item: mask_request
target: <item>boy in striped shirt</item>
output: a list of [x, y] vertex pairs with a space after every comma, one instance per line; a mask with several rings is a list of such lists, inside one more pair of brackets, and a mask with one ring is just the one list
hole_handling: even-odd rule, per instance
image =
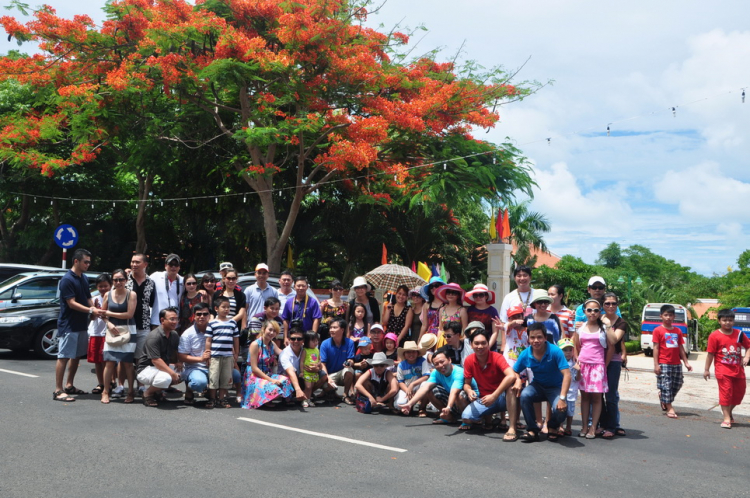
[[[228, 390], [232, 385], [232, 371], [237, 361], [239, 349], [239, 329], [236, 322], [228, 317], [230, 310], [230, 302], [228, 298], [221, 296], [214, 299], [214, 307], [218, 317], [210, 323], [205, 333], [206, 339], [206, 351], [210, 352], [208, 393], [209, 397], [206, 407], [211, 408], [217, 405], [224, 408], [230, 408], [231, 404], [227, 398]], [[215, 395], [218, 388], [219, 397], [217, 402]]]

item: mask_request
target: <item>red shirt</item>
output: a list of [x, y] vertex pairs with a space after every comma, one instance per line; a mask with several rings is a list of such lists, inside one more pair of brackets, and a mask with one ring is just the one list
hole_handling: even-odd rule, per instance
[[476, 358], [476, 354], [472, 354], [467, 357], [464, 362], [464, 378], [470, 381], [473, 379], [476, 381], [479, 391], [481, 397], [491, 394], [496, 390], [505, 377], [504, 370], [509, 368], [509, 365], [501, 353], [490, 351], [488, 359], [484, 369], [481, 369]]
[[670, 330], [662, 326], [658, 326], [653, 330], [652, 341], [653, 344], [658, 344], [659, 348], [658, 363], [663, 364], [676, 365], [680, 364], [680, 349], [684, 344], [684, 340], [682, 332], [679, 328], [674, 327]]
[[744, 368], [742, 364], [742, 356], [741, 347], [750, 348], [750, 339], [737, 329], [733, 329], [731, 334], [725, 334], [718, 330], [711, 333], [708, 339], [707, 352], [715, 355], [715, 374], [729, 376], [744, 379], [745, 375]]

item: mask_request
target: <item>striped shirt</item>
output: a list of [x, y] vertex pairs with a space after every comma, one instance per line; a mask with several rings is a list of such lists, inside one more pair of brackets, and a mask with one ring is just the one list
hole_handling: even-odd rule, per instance
[[576, 330], [575, 327], [575, 312], [571, 310], [564, 306], [561, 310], [552, 313], [557, 316], [560, 322], [561, 327], [561, 331], [566, 338], [571, 338]]
[[206, 338], [211, 338], [211, 357], [228, 356], [233, 356], [233, 350], [234, 338], [239, 338], [239, 329], [236, 322], [233, 320], [222, 321], [217, 319], [210, 322], [205, 334]]

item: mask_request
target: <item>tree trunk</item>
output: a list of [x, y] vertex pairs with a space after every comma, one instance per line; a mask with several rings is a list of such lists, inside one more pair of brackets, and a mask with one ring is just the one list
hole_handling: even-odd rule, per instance
[[136, 230], [137, 238], [135, 250], [136, 253], [145, 253], [147, 249], [146, 230], [145, 215], [148, 196], [151, 190], [154, 178], [153, 174], [143, 174], [139, 172], [137, 175], [139, 186], [139, 202], [136, 221]]

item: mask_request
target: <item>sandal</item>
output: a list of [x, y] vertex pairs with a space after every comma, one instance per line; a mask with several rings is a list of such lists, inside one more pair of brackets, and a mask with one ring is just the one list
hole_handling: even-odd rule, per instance
[[616, 429], [615, 434], [616, 436], [623, 437], [627, 436], [627, 434], [625, 430], [621, 428], [617, 428], [619, 429]]
[[217, 402], [213, 399], [212, 398], [208, 399], [205, 405], [205, 407], [209, 409], [213, 409], [215, 407], [216, 403]]
[[522, 441], [527, 442], [537, 442], [541, 439], [540, 438], [538, 433], [533, 434], [527, 431], [518, 438], [522, 440]]
[[194, 405], [195, 401], [195, 397], [193, 396], [189, 396], [191, 397], [186, 396], [184, 400], [184, 404], [186, 405], [190, 405], [190, 406]]
[[511, 433], [507, 431], [504, 435], [502, 440], [505, 442], [513, 442], [517, 440], [518, 440], [518, 436], [515, 432]]
[[601, 432], [601, 437], [604, 439], [613, 439], [615, 435], [614, 433], [608, 430], [605, 430], [602, 434]]
[[520, 422], [517, 422], [516, 425], [516, 429], [519, 430], [524, 430], [528, 427], [526, 425]]
[[143, 405], [147, 407], [158, 407], [158, 403], [155, 397], [151, 396], [144, 396], [143, 399]]
[[503, 419], [503, 421], [499, 423], [497, 427], [499, 431], [503, 432], [507, 432], [509, 429], [509, 425]]
[[547, 435], [547, 437], [548, 441], [555, 442], [557, 442], [560, 437], [561, 436], [557, 433], [553, 432], [549, 432]]
[[471, 425], [466, 423], [462, 422], [458, 429], [460, 431], [466, 431], [470, 429], [471, 429]]
[[677, 414], [675, 413], [666, 413], [667, 417], [673, 419], [677, 419], [679, 418]]
[[232, 408], [230, 401], [226, 398], [220, 401], [219, 402], [219, 407], [224, 408]]
[[62, 389], [61, 391], [57, 391], [53, 392], [53, 400], [65, 402], [74, 402], [76, 399], [72, 397], [67, 395]]
[[585, 439], [594, 439], [596, 438], [596, 434], [592, 434], [588, 433], [585, 435]]
[[103, 392], [104, 386], [103, 384], [98, 384], [93, 390], [92, 388], [91, 394], [100, 394]]
[[123, 402], [126, 404], [130, 404], [134, 402], [135, 395], [134, 391], [129, 391], [126, 396]]
[[352, 400], [350, 396], [344, 396], [342, 401], [348, 405], [353, 405], [355, 404], [353, 400]]
[[425, 418], [427, 417], [427, 413], [426, 410], [419, 410], [418, 413], [417, 417], [420, 418]]
[[432, 423], [432, 425], [446, 425], [453, 424], [454, 422], [450, 420], [442, 418], [436, 418]]
[[89, 394], [89, 393], [77, 388], [74, 386], [64, 387], [64, 391], [66, 394], [73, 395], [71, 394], [80, 395], [85, 395]]
[[303, 400], [301, 406], [304, 408], [309, 408], [310, 406], [310, 404], [308, 400]]
[[720, 425], [721, 428], [727, 429], [731, 429], [732, 427], [732, 426], [731, 422], [727, 423], [728, 422], [722, 422]]

